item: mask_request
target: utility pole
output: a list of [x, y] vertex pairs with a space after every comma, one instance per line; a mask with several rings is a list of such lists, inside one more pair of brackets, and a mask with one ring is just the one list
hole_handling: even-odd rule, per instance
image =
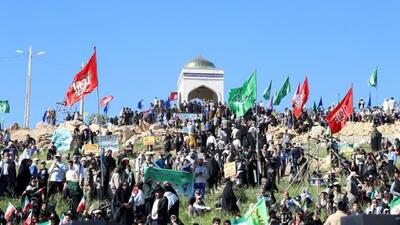
[[[24, 118], [24, 128], [29, 128], [30, 107], [31, 85], [31, 81], [32, 67], [32, 60], [33, 56], [41, 56], [45, 54], [45, 52], [44, 51], [40, 51], [34, 54], [32, 52], [32, 46], [30, 46], [28, 50], [28, 71], [27, 76], [26, 95], [25, 103]], [[21, 54], [22, 54], [25, 52], [17, 48], [16, 53]]]
[[28, 72], [27, 76], [26, 95], [25, 103], [24, 122], [24, 126], [25, 128], [29, 128], [29, 119], [30, 107], [31, 81], [32, 63], [32, 48], [30, 45], [28, 52]]

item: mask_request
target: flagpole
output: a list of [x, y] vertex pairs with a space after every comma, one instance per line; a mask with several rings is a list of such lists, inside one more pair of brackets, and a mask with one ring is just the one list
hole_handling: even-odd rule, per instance
[[[259, 150], [259, 124], [258, 111], [257, 96], [257, 82], [256, 83], [256, 127], [257, 125], [256, 134], [256, 153], [258, 156]], [[260, 182], [262, 182], [262, 179], [260, 179], [260, 172], [258, 166], [257, 167], [257, 181], [258, 189], [260, 186]], [[254, 73], [257, 74], [257, 73], [256, 69]], [[256, 80], [257, 81], [257, 78]]]
[[[376, 77], [376, 102], [380, 102], [378, 100], [379, 96], [378, 87], [378, 76], [377, 78], [378, 74]], [[378, 65], [376, 68], [377, 74], [378, 72]]]
[[[99, 85], [99, 81], [96, 89], [97, 95], [97, 123], [99, 126], [99, 143], [98, 148], [100, 155], [100, 164], [101, 188], [102, 186], [101, 193], [101, 198], [104, 199], [104, 194], [105, 196], [104, 189], [104, 174], [103, 170], [104, 168], [103, 159], [104, 153], [103, 151], [104, 149], [100, 147], [102, 144], [101, 123], [100, 125], [100, 104]], [[96, 52], [96, 47], [94, 47], [94, 51]], [[97, 75], [97, 80], [100, 80], [98, 79], [99, 77], [97, 73]]]
[[[80, 108], [79, 112], [81, 117], [82, 117], [82, 121], [84, 117], [83, 118], [84, 108], [84, 97], [83, 95], [80, 101]], [[85, 64], [83, 60], [81, 64], [81, 69], [84, 68]]]
[[[355, 144], [354, 132], [354, 128], [355, 124], [354, 119], [354, 114], [355, 113], [352, 113], [351, 117], [352, 117], [352, 134], [353, 148]], [[353, 81], [351, 84], [351, 88], [353, 89]], [[352, 112], [353, 112], [354, 112], [354, 104], [353, 107]], [[354, 100], [353, 97], [352, 95], [352, 100]]]

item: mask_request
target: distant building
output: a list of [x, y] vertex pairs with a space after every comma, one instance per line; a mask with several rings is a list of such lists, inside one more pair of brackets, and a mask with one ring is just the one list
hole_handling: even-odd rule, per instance
[[215, 102], [220, 102], [224, 103], [224, 70], [216, 68], [216, 66], [211, 62], [200, 56], [187, 63], [181, 71], [177, 85], [178, 99], [179, 104], [185, 101], [189, 102], [192, 100], [199, 99], [207, 101], [208, 100], [212, 100]]

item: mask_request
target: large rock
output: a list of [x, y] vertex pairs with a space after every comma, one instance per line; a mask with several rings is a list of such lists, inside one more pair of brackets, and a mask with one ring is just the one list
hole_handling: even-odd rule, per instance
[[39, 122], [36, 124], [36, 129], [45, 129], [55, 127], [52, 125], [47, 123]]
[[121, 139], [120, 139], [122, 143], [124, 143], [131, 138], [134, 134], [132, 127], [126, 126], [124, 126], [120, 128], [119, 131], [121, 135]]
[[18, 123], [15, 123], [10, 126], [9, 130], [18, 130], [19, 128], [19, 127]]
[[88, 128], [92, 131], [94, 132], [98, 132], [100, 129], [100, 133], [103, 135], [106, 135], [109, 130], [106, 128], [104, 128], [97, 124], [91, 124]]
[[28, 134], [37, 141], [37, 147], [40, 148], [46, 148], [51, 142], [51, 138], [56, 128], [55, 126], [39, 125], [36, 126], [39, 128], [31, 129], [24, 129], [10, 130], [10, 134], [12, 139], [14, 140], [23, 141], [25, 140], [27, 134]]
[[76, 128], [80, 128], [82, 124], [83, 125], [84, 125], [82, 121], [77, 120], [73, 120], [71, 121], [67, 121], [59, 125], [60, 128], [64, 128], [68, 129], [72, 134], [73, 132]]
[[311, 137], [316, 138], [320, 136], [323, 136], [326, 130], [324, 127], [317, 125], [318, 126], [313, 126], [311, 130]]

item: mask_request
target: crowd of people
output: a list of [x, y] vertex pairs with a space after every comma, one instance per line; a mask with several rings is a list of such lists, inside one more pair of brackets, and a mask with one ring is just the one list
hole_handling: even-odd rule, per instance
[[[291, 108], [279, 113], [258, 103], [241, 118], [236, 118], [227, 105], [210, 101], [202, 102], [185, 102], [180, 105], [169, 106], [156, 98], [149, 109], [139, 113], [127, 108], [123, 109], [118, 119], [111, 121], [120, 125], [127, 125], [143, 123], [159, 123], [165, 130], [162, 140], [162, 151], [155, 151], [151, 148], [137, 152], [131, 142], [117, 153], [107, 149], [98, 154], [83, 154], [82, 145], [93, 143], [93, 137], [100, 134], [87, 129], [74, 129], [70, 153], [60, 153], [53, 143], [45, 149], [38, 149], [34, 138], [28, 135], [21, 141], [14, 140], [7, 129], [0, 134], [0, 145], [2, 157], [0, 164], [0, 198], [19, 198], [22, 204], [27, 197], [30, 203], [29, 210], [18, 206], [6, 220], [5, 208], [0, 211], [0, 224], [21, 224], [29, 218], [31, 224], [48, 221], [52, 224], [65, 224], [73, 220], [108, 220], [120, 224], [181, 225], [183, 213], [193, 217], [202, 216], [217, 208], [233, 219], [243, 216], [247, 209], [242, 208], [237, 193], [244, 188], [254, 188], [258, 190], [257, 200], [264, 199], [269, 210], [269, 225], [297, 225], [340, 224], [340, 218], [347, 215], [377, 214], [390, 214], [389, 203], [396, 197], [400, 197], [400, 173], [396, 167], [400, 141], [384, 139], [375, 128], [371, 139], [372, 151], [357, 147], [351, 156], [340, 155], [339, 140], [322, 135], [314, 141], [318, 145], [325, 143], [327, 153], [331, 156], [332, 165], [327, 172], [311, 166], [310, 160], [319, 157], [311, 154], [305, 143], [294, 143], [293, 136], [307, 134], [314, 125], [327, 126], [325, 116], [333, 107], [304, 110], [299, 119], [294, 118]], [[161, 183], [144, 178], [145, 170], [150, 167], [187, 172], [194, 175], [193, 195], [188, 198], [183, 196], [168, 182]], [[361, 100], [350, 120], [355, 122], [372, 121], [378, 126], [398, 119], [398, 109], [391, 102], [381, 107], [366, 107]], [[322, 191], [314, 197], [306, 187], [292, 197], [285, 187], [278, 188], [283, 180], [298, 185], [306, 184], [315, 178], [320, 182]], [[55, 196], [60, 196], [68, 203], [69, 209], [59, 216], [56, 211]], [[224, 166], [233, 161], [236, 165], [236, 175], [229, 178], [224, 177]], [[285, 127], [285, 132], [278, 136], [271, 136], [270, 129], [277, 126]], [[208, 195], [221, 193], [217, 201], [212, 203], [206, 201]], [[221, 217], [202, 223], [217, 225], [221, 224]], [[100, 200], [98, 205], [91, 207], [87, 203]], [[179, 113], [192, 114], [192, 117], [179, 117]], [[41, 154], [46, 154], [46, 160], [38, 160]], [[231, 220], [224, 220], [223, 225], [231, 224]], [[86, 203], [86, 207], [81, 207], [82, 201]], [[222, 193], [218, 191], [223, 186]]]

